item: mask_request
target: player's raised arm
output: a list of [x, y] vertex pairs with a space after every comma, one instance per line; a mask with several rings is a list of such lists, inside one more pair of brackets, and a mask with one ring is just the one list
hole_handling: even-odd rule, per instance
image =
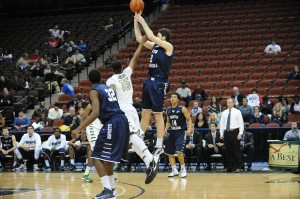
[[147, 41], [147, 37], [145, 34], [142, 38], [140, 43], [131, 60], [130, 59], [129, 67], [133, 68], [132, 69], [132, 71], [134, 71], [136, 63], [142, 50], [144, 43], [148, 42]]
[[[134, 28], [136, 40], [137, 42], [141, 43], [142, 39], [142, 35], [139, 27], [138, 17], [136, 16], [141, 16], [142, 13], [136, 13], [134, 19]], [[145, 47], [149, 49], [152, 50], [154, 43], [148, 40], [143, 44], [144, 46]]]

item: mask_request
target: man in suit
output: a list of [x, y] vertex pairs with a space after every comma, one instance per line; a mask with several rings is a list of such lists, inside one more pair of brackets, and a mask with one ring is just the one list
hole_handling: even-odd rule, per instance
[[211, 167], [210, 156], [214, 154], [221, 154], [224, 167], [225, 169], [226, 167], [226, 153], [224, 144], [222, 139], [220, 139], [220, 134], [221, 133], [217, 132], [217, 126], [215, 123], [211, 123], [210, 126], [211, 132], [206, 134], [205, 137], [206, 144], [204, 148], [204, 153], [206, 158], [207, 164], [207, 168], [206, 166], [205, 170], [211, 170]]
[[239, 93], [239, 88], [237, 87], [233, 87], [233, 94], [231, 98], [233, 98], [235, 101], [235, 108], [238, 108], [243, 105], [243, 99], [246, 97], [241, 93]]
[[[254, 155], [254, 143], [253, 134], [244, 130], [242, 137], [240, 141], [241, 147], [240, 146], [242, 155], [245, 154], [248, 156], [247, 169], [247, 171], [251, 171], [252, 169], [252, 162]], [[244, 169], [244, 164], [242, 164], [242, 169]]]
[[187, 136], [186, 144], [186, 148], [185, 155], [188, 161], [188, 167], [186, 168], [190, 168], [191, 158], [194, 154], [196, 157], [196, 163], [197, 161], [196, 171], [200, 171], [200, 161], [203, 154], [202, 152], [203, 150], [202, 135], [196, 131], [195, 131], [189, 136]]

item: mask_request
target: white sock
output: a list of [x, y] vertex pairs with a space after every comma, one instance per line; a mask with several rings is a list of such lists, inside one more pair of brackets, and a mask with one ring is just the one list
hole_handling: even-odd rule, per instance
[[172, 171], [177, 171], [176, 165], [175, 165], [173, 166], [172, 167]]
[[155, 148], [162, 148], [163, 144], [163, 138], [157, 138], [157, 139], [156, 143]]
[[110, 175], [112, 176], [107, 176], [111, 187], [113, 189], [115, 189], [114, 180], [114, 175]]
[[75, 165], [74, 159], [70, 159], [71, 164]]
[[88, 158], [86, 158], [86, 164], [88, 164]]
[[64, 166], [64, 160], [61, 160], [61, 166]]
[[150, 163], [151, 161], [152, 163], [153, 157], [153, 156], [148, 149], [148, 147], [145, 151], [144, 149], [144, 152], [143, 152], [145, 156], [146, 156]]
[[17, 162], [15, 161], [14, 160], [13, 166], [16, 166]]
[[87, 166], [86, 167], [84, 174], [84, 175], [88, 175], [90, 171], [91, 167]]
[[147, 168], [148, 166], [149, 168], [150, 163], [148, 159], [141, 150], [140, 150], [134, 145], [132, 145], [132, 148], [137, 154], [144, 162]]
[[49, 160], [45, 160], [45, 163], [47, 167], [51, 167], [50, 166]]
[[102, 180], [103, 187], [111, 190], [111, 186], [109, 181], [108, 176], [104, 176], [102, 177], [101, 178], [101, 182]]
[[185, 170], [185, 164], [184, 164], [182, 165], [181, 166], [181, 170]]

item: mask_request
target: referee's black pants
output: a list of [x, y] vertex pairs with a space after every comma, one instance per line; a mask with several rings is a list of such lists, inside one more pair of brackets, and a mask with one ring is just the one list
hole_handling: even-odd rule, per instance
[[233, 130], [227, 131], [224, 132], [224, 141], [226, 149], [226, 165], [227, 169], [232, 170], [240, 169], [241, 161], [240, 142], [241, 141], [237, 139], [237, 137], [239, 133], [239, 129], [238, 128]]

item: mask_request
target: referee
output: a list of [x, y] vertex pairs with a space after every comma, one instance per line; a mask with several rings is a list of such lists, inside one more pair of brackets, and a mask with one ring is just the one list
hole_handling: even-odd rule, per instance
[[238, 109], [234, 108], [234, 99], [232, 98], [228, 98], [227, 101], [227, 108], [229, 108], [222, 112], [220, 124], [220, 134], [221, 138], [224, 138], [224, 141], [226, 149], [226, 163], [227, 161], [226, 167], [227, 165], [226, 171], [231, 172], [231, 171], [238, 172], [240, 171], [241, 160], [240, 143], [244, 128], [244, 123], [241, 112]]

